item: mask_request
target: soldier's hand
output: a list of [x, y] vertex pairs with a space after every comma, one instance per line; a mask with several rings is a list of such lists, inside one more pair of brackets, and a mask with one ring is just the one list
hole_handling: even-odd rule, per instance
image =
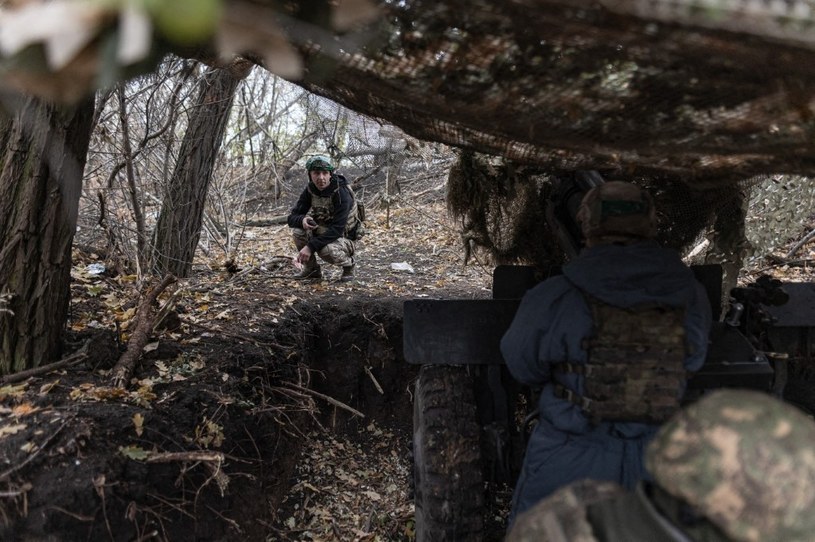
[[303, 229], [308, 230], [312, 230], [316, 228], [317, 224], [315, 220], [312, 217], [308, 216], [303, 219], [302, 223]]
[[312, 255], [312, 249], [308, 246], [304, 246], [299, 252], [297, 256], [297, 261], [302, 264], [304, 264], [308, 262]]

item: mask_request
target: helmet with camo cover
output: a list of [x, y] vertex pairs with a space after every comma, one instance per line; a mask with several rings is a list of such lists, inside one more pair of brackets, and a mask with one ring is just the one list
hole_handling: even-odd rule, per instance
[[576, 219], [581, 223], [583, 234], [590, 244], [600, 242], [620, 242], [653, 239], [656, 235], [657, 220], [653, 199], [646, 191], [631, 183], [619, 181], [609, 181], [593, 188], [583, 197]]
[[309, 172], [314, 170], [333, 171], [335, 168], [332, 161], [331, 161], [330, 157], [323, 155], [317, 155], [309, 159], [306, 163], [306, 168]]
[[815, 422], [796, 408], [761, 392], [742, 390], [722, 390], [711, 393], [679, 412], [661, 428], [646, 452], [646, 466], [657, 484], [670, 494], [690, 504], [732, 540], [743, 542], [778, 541], [789, 542], [814, 540], [815, 531]]

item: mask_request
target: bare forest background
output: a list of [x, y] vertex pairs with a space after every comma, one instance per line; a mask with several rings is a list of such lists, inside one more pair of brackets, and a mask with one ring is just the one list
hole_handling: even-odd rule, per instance
[[[1, 144], [6, 156], [3, 176], [0, 180], [0, 285], [0, 375], [33, 368], [59, 358], [61, 333], [68, 314], [71, 246], [80, 246], [98, 253], [110, 273], [131, 277], [143, 294], [155, 277], [172, 280], [189, 276], [196, 261], [228, 267], [248, 264], [246, 226], [281, 223], [307, 180], [303, 167], [306, 157], [318, 153], [330, 154], [367, 208], [388, 210], [398, 198], [431, 191], [444, 195], [449, 171], [457, 162], [459, 152], [441, 144], [418, 141], [393, 125], [364, 116], [311, 93], [239, 58], [224, 68], [170, 55], [152, 72], [101, 91], [89, 102], [70, 107], [53, 106], [34, 97], [3, 96], [8, 111]], [[737, 238], [728, 240], [727, 264], [737, 271], [752, 259], [764, 257], [799, 233], [810, 214], [815, 190], [805, 178], [777, 175], [744, 184], [733, 215], [748, 218], [735, 228], [704, 232], [688, 249], [688, 258], [706, 258], [721, 244], [721, 231], [735, 232]], [[489, 256], [490, 240], [471, 235], [474, 222], [500, 225], [502, 216], [511, 221], [519, 212], [511, 198], [497, 205], [473, 205], [460, 218], [464, 264], [480, 243]], [[118, 384], [124, 381], [128, 369], [116, 370]]]
[[[98, 95], [83, 183], [76, 242], [103, 251], [121, 274], [135, 274], [141, 279], [152, 272], [172, 272], [181, 277], [188, 275], [194, 257], [225, 262], [239, 260], [246, 242], [245, 227], [281, 223], [305, 184], [304, 161], [313, 154], [331, 154], [367, 208], [385, 208], [402, 196], [429, 189], [444, 194], [448, 171], [457, 158], [457, 150], [444, 145], [417, 140], [391, 124], [359, 114], [259, 68], [246, 67], [246, 73], [218, 95], [205, 92], [224, 69], [212, 68], [193, 60], [169, 57], [156, 72], [122, 84]], [[742, 257], [748, 262], [758, 261], [799, 233], [815, 200], [815, 191], [805, 177], [775, 175], [754, 186], [745, 194], [747, 221]], [[165, 216], [180, 215], [173, 236], [191, 238], [178, 244], [162, 239]], [[688, 259], [703, 253], [712, 232], [707, 232], [688, 250]], [[203, 167], [189, 157], [196, 150], [205, 155]], [[206, 135], [195, 131], [196, 126], [208, 122]], [[205, 147], [204, 138], [222, 138]], [[200, 220], [190, 220], [200, 211]], [[220, 126], [214, 119], [223, 116]]]

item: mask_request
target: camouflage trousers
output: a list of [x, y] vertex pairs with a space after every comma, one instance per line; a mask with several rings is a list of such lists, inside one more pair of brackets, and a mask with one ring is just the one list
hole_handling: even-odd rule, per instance
[[[355, 243], [349, 239], [343, 238], [339, 238], [321, 249], [315, 254], [327, 263], [345, 267], [352, 266], [355, 262], [353, 256], [355, 252]], [[312, 232], [308, 232], [300, 228], [293, 228], [292, 233], [295, 245], [298, 251], [307, 245], [312, 236]], [[312, 257], [305, 265], [306, 269], [311, 269], [317, 266], [316, 258], [313, 254]]]

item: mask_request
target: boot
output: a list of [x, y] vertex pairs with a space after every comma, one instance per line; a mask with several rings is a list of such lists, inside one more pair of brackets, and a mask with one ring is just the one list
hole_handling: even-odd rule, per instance
[[293, 278], [300, 280], [314, 280], [322, 278], [322, 274], [321, 269], [319, 265], [316, 264], [312, 266], [307, 265], [303, 267], [302, 271]]
[[349, 282], [354, 280], [354, 274], [355, 264], [351, 264], [353, 265], [343, 267], [341, 276], [339, 280], [342, 282]]

